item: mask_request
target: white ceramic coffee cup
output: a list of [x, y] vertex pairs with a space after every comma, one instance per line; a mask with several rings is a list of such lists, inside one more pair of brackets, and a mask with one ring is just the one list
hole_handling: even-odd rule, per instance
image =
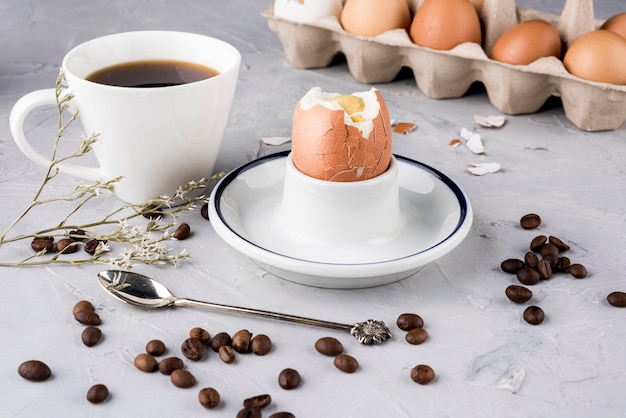
[[[120, 176], [124, 177], [115, 187], [116, 196], [127, 202], [137, 204], [157, 196], [174, 193], [179, 186], [193, 180], [211, 176], [227, 122], [236, 86], [241, 59], [238, 50], [224, 41], [198, 34], [168, 31], [136, 31], [100, 37], [77, 46], [67, 53], [62, 62], [62, 68], [67, 84], [67, 92], [75, 95], [70, 103], [73, 110], [77, 109], [87, 136], [96, 133], [100, 135], [93, 148], [99, 167], [89, 167], [67, 162], [58, 166], [61, 171], [93, 181], [99, 179], [107, 180]], [[174, 86], [143, 88], [111, 86], [88, 81], [86, 77], [96, 71], [115, 64], [145, 60], [169, 60], [182, 61], [209, 67], [217, 71], [218, 75], [204, 80]], [[42, 106], [56, 105], [55, 89], [33, 91], [17, 101], [10, 115], [10, 128], [15, 141], [24, 154], [39, 165], [48, 166], [51, 161], [29, 142], [24, 133], [24, 120], [31, 111]]]

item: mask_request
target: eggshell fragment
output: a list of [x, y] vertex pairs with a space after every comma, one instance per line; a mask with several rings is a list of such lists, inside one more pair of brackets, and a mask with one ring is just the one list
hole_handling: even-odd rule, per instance
[[542, 20], [529, 20], [520, 23], [514, 26], [504, 33], [496, 42], [491, 50], [490, 57], [497, 61], [515, 65], [527, 65], [535, 61], [540, 58], [552, 56], [557, 58], [561, 58], [561, 40], [558, 32], [554, 26], [547, 22]]
[[477, 176], [480, 176], [497, 172], [501, 170], [501, 165], [498, 163], [492, 162], [494, 163], [472, 163], [468, 170], [471, 173]]
[[472, 132], [463, 127], [460, 134], [463, 139], [466, 139], [466, 145], [473, 153], [477, 154], [481, 154], [485, 152], [485, 148], [482, 140], [480, 134]]
[[400, 122], [396, 124], [394, 128], [394, 132], [402, 134], [407, 134], [411, 132], [415, 129], [416, 125], [414, 123], [404, 122]]
[[498, 128], [504, 125], [506, 118], [502, 115], [490, 115], [488, 116], [474, 115], [474, 119], [476, 123], [483, 127], [489, 127]]
[[362, 97], [366, 107], [362, 113], [364, 122], [354, 122], [354, 115], [350, 115], [332, 99], [341, 95], [330, 93], [323, 93], [318, 86], [308, 92], [296, 107], [293, 118], [292, 133], [292, 160], [297, 169], [305, 174], [318, 179], [344, 182], [364, 180], [375, 177], [386, 171], [390, 163], [392, 147], [392, 130], [388, 110], [380, 92], [374, 88], [367, 92], [352, 94]]
[[463, 43], [470, 42], [481, 44], [482, 36], [480, 21], [474, 6], [468, 0], [425, 0], [417, 10], [410, 27], [410, 36], [413, 42], [420, 46], [440, 50], [449, 50]]

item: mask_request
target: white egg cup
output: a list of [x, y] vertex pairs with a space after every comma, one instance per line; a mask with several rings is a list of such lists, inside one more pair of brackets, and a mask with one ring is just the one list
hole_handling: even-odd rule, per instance
[[341, 244], [360, 243], [383, 244], [393, 239], [399, 233], [405, 221], [400, 208], [398, 166], [396, 159], [392, 155], [389, 167], [384, 173], [371, 179], [352, 182], [337, 182], [322, 180], [304, 174], [295, 167], [290, 153], [286, 160], [282, 200], [277, 211], [278, 221], [295, 241], [324, 245], [326, 243]]

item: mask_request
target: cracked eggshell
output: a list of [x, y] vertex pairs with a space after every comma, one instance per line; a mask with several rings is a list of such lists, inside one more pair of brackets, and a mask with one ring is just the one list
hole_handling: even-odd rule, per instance
[[342, 0], [275, 0], [274, 5], [274, 14], [279, 17], [293, 21], [306, 23], [315, 21], [320, 18], [328, 16], [333, 16], [340, 17], [342, 9]]
[[388, 169], [392, 152], [392, 131], [389, 114], [385, 103], [379, 91], [374, 88], [366, 92], [353, 93], [352, 95], [361, 98], [365, 107], [360, 115], [364, 121], [354, 122], [352, 117], [333, 99], [341, 95], [334, 93], [323, 93], [319, 87], [313, 87], [299, 102], [294, 112], [292, 131], [292, 160], [297, 169], [308, 176], [323, 180], [345, 182], [365, 180], [378, 176]]

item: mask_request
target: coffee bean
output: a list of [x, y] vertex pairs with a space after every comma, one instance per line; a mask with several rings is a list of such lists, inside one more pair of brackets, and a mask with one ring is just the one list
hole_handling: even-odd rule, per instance
[[611, 293], [607, 296], [607, 300], [610, 305], [617, 307], [626, 307], [626, 292], [616, 291]]
[[219, 348], [224, 345], [226, 345], [230, 346], [231, 344], [231, 338], [229, 334], [225, 332], [221, 332], [217, 334], [209, 341], [209, 346], [214, 352], [218, 352]]
[[86, 231], [79, 229], [77, 230], [73, 230], [69, 232], [68, 237], [73, 239], [75, 240], [82, 241], [86, 236]]
[[416, 366], [412, 369], [410, 374], [413, 381], [419, 384], [425, 385], [431, 382], [435, 378], [435, 374], [433, 370], [430, 366], [421, 364]]
[[523, 317], [526, 322], [532, 325], [537, 325], [541, 324], [544, 320], [545, 316], [544, 311], [540, 307], [536, 306], [530, 306], [526, 308], [523, 314]]
[[553, 268], [553, 271], [560, 272], [568, 272], [571, 264], [570, 259], [567, 257], [558, 257], [556, 262]]
[[517, 273], [517, 278], [520, 283], [527, 285], [534, 285], [538, 283], [540, 279], [540, 276], [537, 270], [530, 267], [526, 267], [522, 269]]
[[84, 247], [84, 251], [90, 255], [94, 255], [95, 254], [98, 247], [101, 243], [106, 245], [107, 241], [108, 240], [104, 240], [92, 239], [85, 243]]
[[87, 310], [79, 310], [73, 317], [80, 323], [84, 325], [91, 325], [96, 326], [101, 324], [101, 320], [99, 316], [96, 312]]
[[189, 237], [190, 233], [190, 226], [186, 223], [182, 223], [174, 232], [172, 236], [176, 239], [179, 240], [183, 240]]
[[505, 293], [510, 300], [515, 303], [524, 303], [531, 299], [533, 294], [531, 290], [525, 287], [517, 285], [511, 285], [506, 288]]
[[525, 254], [525, 262], [526, 266], [533, 268], [536, 268], [538, 264], [539, 260], [537, 256], [534, 252], [530, 251]]
[[256, 408], [244, 408], [237, 412], [236, 418], [262, 418], [262, 413], [260, 409]]
[[155, 339], [150, 341], [146, 344], [146, 352], [151, 355], [154, 356], [160, 356], [164, 354], [166, 350], [166, 346], [165, 345], [161, 340]]
[[331, 356], [336, 356], [343, 353], [344, 348], [340, 341], [332, 337], [322, 337], [316, 341], [315, 346], [316, 351], [324, 355]]
[[203, 328], [199, 327], [195, 327], [191, 329], [189, 334], [191, 338], [196, 338], [200, 340], [203, 344], [205, 344], [209, 342], [211, 338], [209, 331]]
[[419, 315], [411, 313], [405, 313], [400, 315], [397, 319], [396, 324], [400, 329], [405, 331], [409, 331], [416, 328], [422, 328], [424, 325], [423, 319]]
[[184, 368], [183, 360], [177, 357], [173, 356], [165, 358], [158, 363], [158, 369], [160, 373], [167, 375], [171, 375], [173, 371]]
[[538, 253], [546, 242], [547, 242], [547, 237], [544, 235], [539, 235], [534, 238], [531, 242], [529, 247], [532, 252]]
[[212, 409], [217, 407], [220, 403], [221, 398], [219, 392], [213, 388], [208, 387], [200, 390], [198, 394], [198, 399], [201, 405], [208, 409]]
[[229, 364], [235, 361], [235, 355], [231, 346], [227, 345], [224, 345], [219, 348], [218, 353], [219, 358], [225, 363]]
[[78, 314], [76, 313], [83, 310], [88, 311], [94, 312], [96, 310], [95, 309], [92, 303], [86, 300], [81, 300], [76, 303], [73, 308], [73, 315], [74, 315]]
[[546, 260], [550, 265], [553, 271], [556, 269], [558, 263], [558, 259], [559, 259], [558, 255], [552, 254], [546, 254], [543, 258], [543, 260]]
[[334, 362], [335, 367], [340, 370], [346, 373], [353, 373], [358, 369], [359, 365], [357, 360], [353, 357], [349, 355], [345, 354], [340, 354], [335, 357]]
[[545, 243], [541, 248], [539, 252], [542, 257], [544, 257], [548, 255], [554, 255], [558, 257], [559, 253], [559, 250], [557, 246], [551, 243]]
[[570, 250], [570, 246], [568, 245], [560, 239], [554, 236], [550, 236], [548, 240], [548, 242], [556, 246], [560, 252], [564, 252]]
[[208, 203], [204, 203], [201, 207], [201, 212], [200, 210], [201, 215], [204, 219], [209, 220], [208, 205]]
[[421, 328], [414, 328], [407, 333], [405, 337], [406, 340], [409, 344], [416, 345], [423, 343], [428, 337], [428, 333], [425, 329]]
[[569, 268], [569, 273], [574, 277], [579, 279], [587, 277], [588, 273], [586, 268], [581, 264], [575, 263], [576, 264], [571, 264]]
[[261, 409], [266, 407], [271, 404], [272, 400], [271, 396], [268, 394], [263, 394], [244, 399], [243, 404], [244, 408]]
[[501, 268], [504, 272], [512, 274], [515, 274], [521, 269], [525, 266], [523, 261], [518, 259], [507, 259], [501, 263]]
[[135, 367], [140, 370], [144, 372], [151, 373], [157, 370], [158, 365], [156, 359], [152, 355], [145, 353], [140, 353], [135, 357], [134, 362]]
[[270, 352], [272, 347], [272, 343], [270, 338], [264, 334], [258, 334], [251, 339], [250, 346], [250, 351], [255, 354], [261, 356], [266, 354]]
[[34, 251], [38, 252], [43, 251], [49, 252], [53, 250], [54, 246], [54, 237], [35, 237], [31, 243], [31, 247]]
[[102, 332], [99, 327], [92, 326], [88, 326], [82, 331], [81, 338], [84, 345], [88, 347], [92, 347], [100, 341], [102, 337]]
[[184, 356], [189, 359], [193, 361], [198, 361], [202, 359], [204, 355], [204, 346], [201, 340], [194, 338], [188, 338], [184, 340], [181, 346], [181, 351]]
[[102, 402], [106, 400], [109, 395], [109, 391], [107, 387], [103, 384], [96, 384], [91, 386], [88, 391], [86, 395], [86, 399], [91, 403], [97, 404]]
[[298, 371], [291, 368], [287, 368], [282, 370], [279, 374], [278, 379], [278, 383], [280, 387], [286, 390], [296, 389], [301, 383], [301, 377]]
[[63, 238], [56, 243], [56, 250], [58, 253], [67, 254], [75, 253], [78, 249], [78, 245], [76, 245], [76, 241], [70, 238]]
[[51, 369], [44, 362], [37, 360], [31, 360], [23, 362], [19, 365], [18, 370], [18, 374], [23, 378], [30, 381], [36, 382], [40, 382], [44, 381], [48, 379], [52, 376]]
[[154, 204], [150, 204], [145, 206], [142, 210], [142, 215], [147, 219], [157, 219], [163, 215], [164, 214], [161, 209], [161, 206]]
[[295, 415], [289, 412], [281, 411], [282, 412], [277, 412], [269, 416], [268, 418], [295, 418]]
[[251, 335], [252, 335], [249, 331], [244, 329], [237, 332], [233, 335], [231, 345], [234, 350], [240, 353], [245, 353], [249, 352], [250, 348]]
[[550, 279], [552, 276], [552, 268], [550, 262], [546, 259], [545, 258], [538, 262], [537, 270], [541, 279], [546, 280]]
[[196, 382], [196, 380], [192, 373], [186, 370], [182, 369], [177, 369], [171, 372], [170, 379], [171, 383], [175, 386], [181, 388], [188, 388], [194, 386]]
[[525, 215], [521, 217], [520, 222], [520, 226], [524, 229], [534, 229], [541, 225], [541, 219], [539, 215], [532, 213]]

